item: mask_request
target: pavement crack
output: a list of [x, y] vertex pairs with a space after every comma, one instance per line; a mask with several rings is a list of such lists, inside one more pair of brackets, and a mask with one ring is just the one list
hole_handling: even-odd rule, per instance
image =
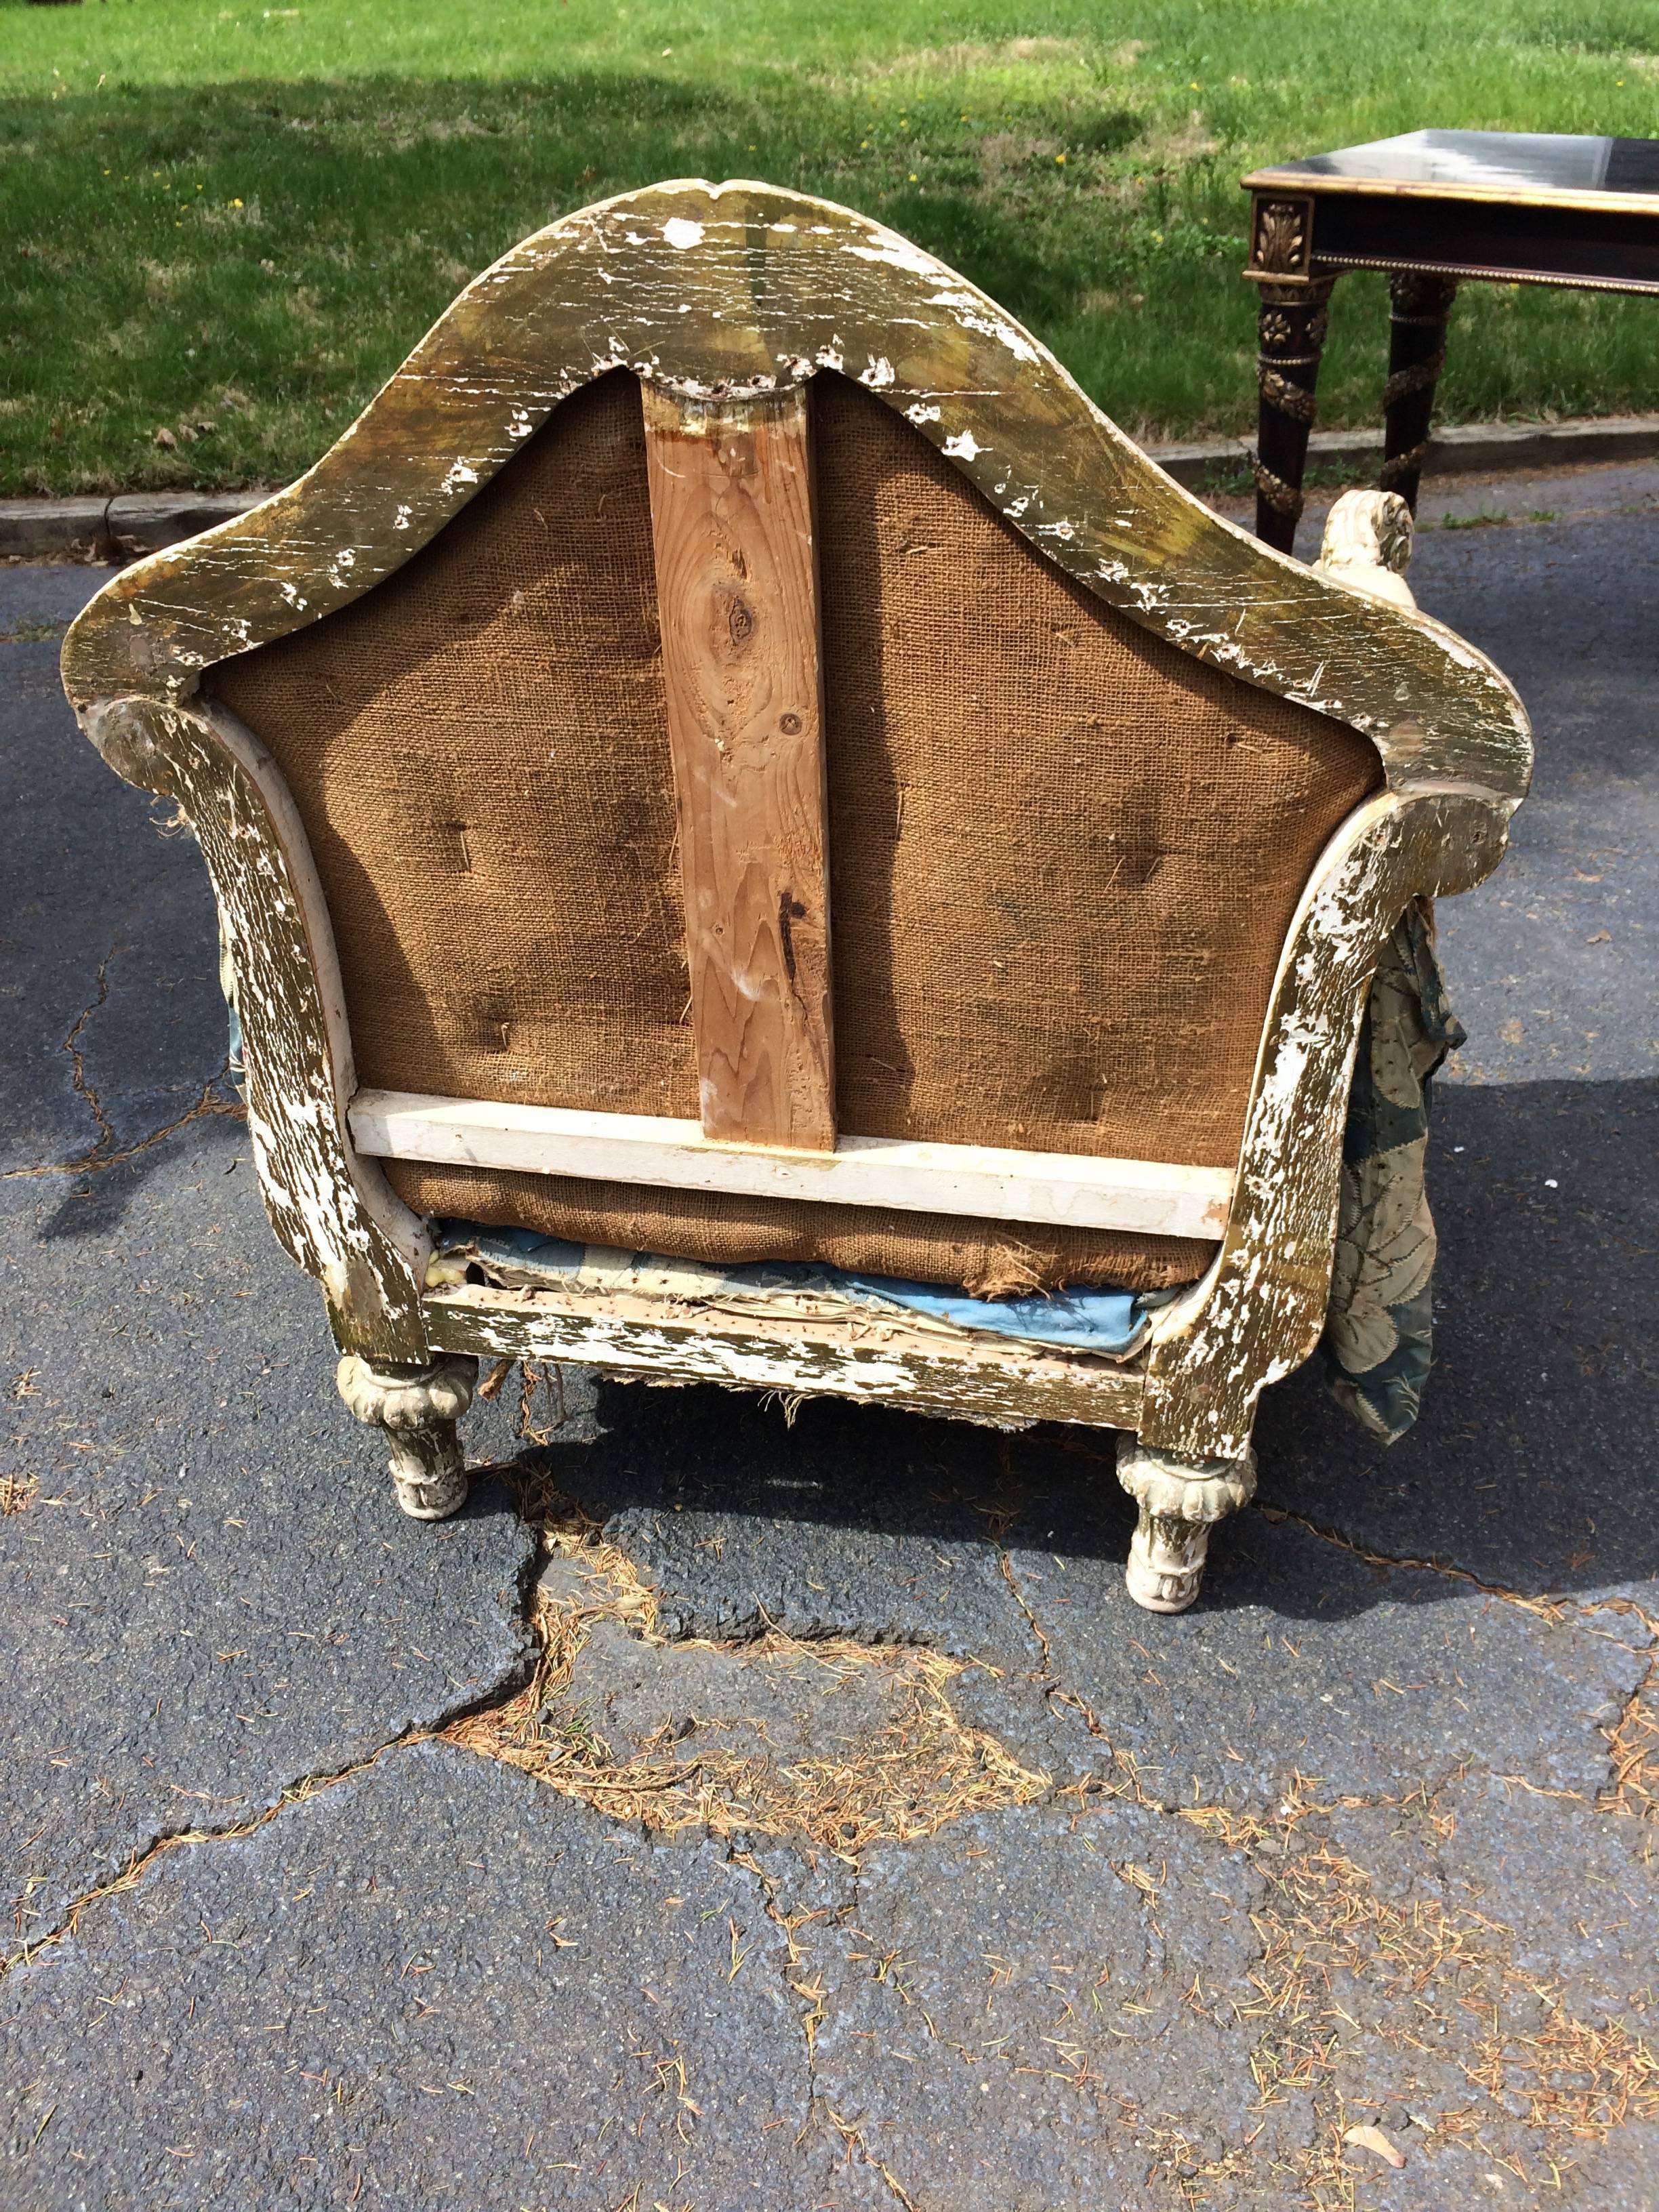
[[[122, 1164], [172, 1138], [188, 1125], [205, 1117], [246, 1118], [246, 1107], [240, 1100], [226, 1100], [212, 1095], [227, 1072], [222, 1068], [205, 1083], [196, 1103], [172, 1121], [128, 1146], [107, 1152], [102, 1149], [105, 1139], [88, 1153], [71, 1161], [19, 1168], [0, 1172], [0, 1180], [95, 1174]], [[114, 1134], [103, 1117], [101, 1107], [96, 1108], [100, 1121], [112, 1143]]]
[[1391, 1569], [1431, 1572], [1466, 1583], [1488, 1595], [1525, 1610], [1554, 1625], [1560, 1622], [1574, 1602], [1571, 1600], [1525, 1595], [1504, 1585], [1487, 1582], [1467, 1569], [1431, 1557], [1397, 1556], [1374, 1552], [1336, 1529], [1321, 1524], [1297, 1512], [1257, 1499], [1247, 1509], [1273, 1523], [1286, 1522], [1369, 1565]]
[[846, 2118], [825, 2100], [821, 2107], [825, 2117], [842, 2138], [849, 2163], [854, 2154], [882, 2180], [892, 2200], [908, 2212], [921, 2212], [921, 2208], [890, 2167], [868, 2147], [860, 2127]]
[[105, 1112], [94, 1087], [88, 1081], [80, 1038], [91, 1017], [108, 1001], [108, 969], [120, 947], [113, 946], [97, 967], [95, 995], [76, 1018], [65, 1038], [64, 1048], [71, 1059], [73, 1088], [88, 1105], [100, 1132], [94, 1152], [116, 1143], [116, 1133]]
[[1019, 1583], [1008, 1551], [999, 1544], [997, 1547], [1000, 1568], [1038, 1647], [1042, 1663], [1035, 1676], [1049, 1704], [1066, 1707], [1077, 1714], [1091, 1738], [1103, 1745], [1109, 1753], [1118, 1778], [1091, 1777], [1085, 1787], [1113, 1795], [1127, 1795], [1145, 1809], [1167, 1813], [1170, 1808], [1162, 1799], [1146, 1793], [1133, 1755], [1117, 1747], [1094, 1706], [1078, 1690], [1061, 1681], [1054, 1672], [1052, 1644]]
[[1648, 1649], [1589, 1623], [1583, 1616], [1604, 1611], [1630, 1616], [1640, 1621], [1650, 1644], [1659, 1644], [1659, 1622], [1633, 1599], [1620, 1595], [1588, 1600], [1565, 1596], [1528, 1595], [1482, 1578], [1465, 1568], [1430, 1557], [1397, 1556], [1373, 1552], [1342, 1533], [1289, 1510], [1257, 1501], [1248, 1509], [1272, 1522], [1287, 1522], [1366, 1564], [1392, 1569], [1429, 1572], [1455, 1580], [1554, 1626], [1568, 1626], [1636, 1653]]
[[302, 1803], [371, 1769], [390, 1753], [432, 1739], [441, 1731], [430, 1728], [416, 1728], [386, 1741], [368, 1755], [341, 1768], [308, 1776], [281, 1790], [275, 1802], [246, 1820], [222, 1827], [184, 1829], [164, 1833], [132, 1855], [123, 1872], [74, 1899], [55, 1929], [10, 1954], [0, 1954], [0, 1980], [15, 1967], [32, 1965], [43, 1954], [76, 1934], [82, 1914], [98, 1903], [133, 1888], [160, 1860], [181, 1847], [195, 1844], [236, 1842], [254, 1834], [296, 1804]]
[[[1040, 1800], [1053, 1786], [1050, 1775], [1024, 1767], [993, 1732], [963, 1722], [951, 1687], [974, 1663], [921, 1645], [871, 1644], [847, 1637], [796, 1638], [774, 1626], [760, 1636], [722, 1640], [666, 1636], [658, 1624], [658, 1592], [590, 1513], [539, 1474], [526, 1485], [520, 1510], [544, 1537], [543, 1577], [527, 1623], [541, 1644], [530, 1681], [511, 1697], [453, 1723], [447, 1739], [478, 1755], [496, 1759], [614, 1819], [641, 1821], [653, 1832], [794, 1837], [849, 1861], [868, 1844], [923, 1836], [967, 1814]], [[660, 1655], [675, 1712], [663, 1725], [606, 1742], [586, 1710], [588, 1698], [605, 1697], [605, 1632], [617, 1632]], [[760, 1706], [793, 1696], [802, 1711], [783, 1721], [801, 1740], [781, 1749], [746, 1702], [744, 1682], [753, 1683]], [[828, 1700], [857, 1693], [860, 1720], [822, 1739], [804, 1713], [824, 1713]]]
[[[1297, 1513], [1259, 1502], [1250, 1508], [1271, 1522], [1286, 1521], [1369, 1565], [1433, 1573], [1462, 1583], [1554, 1626], [1566, 1626], [1636, 1654], [1647, 1651], [1647, 1667], [1624, 1701], [1618, 1722], [1600, 1730], [1607, 1745], [1611, 1778], [1593, 1801], [1577, 1790], [1550, 1790], [1517, 1774], [1493, 1774], [1493, 1778], [1535, 1795], [1571, 1800], [1601, 1812], [1659, 1819], [1659, 1620], [1636, 1600], [1620, 1594], [1598, 1598], [1528, 1596], [1478, 1577], [1467, 1569], [1431, 1558], [1398, 1557], [1372, 1552], [1348, 1537]], [[1586, 1618], [1603, 1612], [1638, 1621], [1648, 1641], [1635, 1644]]]
[[449, 1731], [468, 1717], [517, 1698], [522, 1686], [515, 1678], [477, 1698], [458, 1703], [431, 1723], [412, 1725], [367, 1754], [338, 1768], [316, 1771], [283, 1787], [274, 1802], [245, 1820], [220, 1827], [193, 1827], [163, 1832], [132, 1855], [123, 1872], [73, 1899], [55, 1929], [10, 1954], [0, 1954], [0, 1982], [15, 1966], [32, 1965], [42, 1952], [56, 1948], [76, 1932], [81, 1915], [95, 1903], [133, 1888], [155, 1863], [178, 1848], [192, 1844], [235, 1842], [252, 1835], [291, 1808], [368, 1771], [391, 1753], [428, 1741], [449, 1739]]
[[813, 2090], [817, 2033], [825, 2016], [821, 1975], [814, 1984], [792, 1978], [805, 1972], [805, 1956], [798, 1940], [798, 1930], [825, 1915], [825, 1907], [791, 1914], [784, 1912], [778, 1903], [778, 1884], [750, 1851], [733, 1848], [728, 1854], [728, 1862], [749, 1872], [759, 1884], [764, 1911], [783, 1934], [785, 1950], [783, 1973], [786, 1988], [811, 2008], [801, 2015], [810, 2090]]
[[1650, 1656], [1647, 1668], [1624, 1703], [1618, 1723], [1606, 1732], [1612, 1778], [1596, 1800], [1598, 1810], [1659, 1821], [1659, 1650]]
[[1041, 1656], [1041, 1675], [1047, 1681], [1053, 1682], [1052, 1650], [1048, 1638], [1018, 1582], [1008, 1552], [1004, 1547], [997, 1546], [1000, 1569], [1014, 1600], [1038, 1646]]

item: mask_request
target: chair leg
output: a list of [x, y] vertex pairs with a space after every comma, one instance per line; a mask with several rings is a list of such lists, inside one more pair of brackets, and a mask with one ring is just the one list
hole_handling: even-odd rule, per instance
[[1246, 1504], [1256, 1487], [1254, 1449], [1232, 1462], [1192, 1458], [1143, 1445], [1133, 1434], [1118, 1437], [1117, 1474], [1121, 1486], [1138, 1501], [1139, 1515], [1126, 1570], [1126, 1583], [1131, 1599], [1147, 1611], [1176, 1613], [1191, 1607], [1200, 1592], [1212, 1523]]
[[471, 1356], [443, 1355], [422, 1367], [379, 1365], [352, 1353], [340, 1359], [336, 1380], [343, 1400], [357, 1420], [383, 1428], [392, 1449], [390, 1467], [399, 1506], [412, 1517], [434, 1521], [452, 1516], [466, 1502], [467, 1475], [455, 1424], [471, 1402], [478, 1362]]

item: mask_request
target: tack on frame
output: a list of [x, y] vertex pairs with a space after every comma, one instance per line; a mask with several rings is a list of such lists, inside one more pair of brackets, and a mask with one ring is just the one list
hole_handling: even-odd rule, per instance
[[[465, 1496], [457, 1431], [480, 1357], [571, 1359], [610, 1374], [836, 1395], [1008, 1426], [1048, 1419], [1119, 1428], [1119, 1479], [1141, 1505], [1127, 1577], [1139, 1603], [1179, 1611], [1197, 1595], [1211, 1524], [1251, 1494], [1250, 1433], [1259, 1393], [1312, 1352], [1328, 1303], [1348, 1076], [1379, 949], [1413, 898], [1467, 889], [1496, 866], [1531, 769], [1527, 718], [1502, 675], [1443, 627], [1287, 561], [1201, 507], [1125, 439], [1036, 340], [963, 278], [901, 237], [846, 210], [759, 183], [661, 184], [580, 211], [526, 240], [467, 288], [343, 437], [304, 478], [243, 516], [124, 570], [85, 611], [64, 642], [64, 684], [87, 733], [126, 781], [174, 798], [196, 830], [217, 897], [245, 1030], [251, 1136], [266, 1210], [280, 1241], [322, 1285], [349, 1406], [387, 1432], [404, 1509], [439, 1518]], [[395, 1195], [376, 1159], [400, 1102], [359, 1097], [331, 924], [297, 810], [269, 752], [203, 689], [213, 664], [289, 633], [370, 591], [430, 538], [571, 391], [618, 367], [641, 377], [660, 455], [684, 448], [709, 480], [769, 482], [768, 511], [745, 517], [760, 545], [800, 494], [799, 392], [821, 367], [855, 378], [921, 432], [1036, 550], [1086, 590], [1189, 655], [1363, 732], [1381, 757], [1385, 787], [1340, 825], [1308, 883], [1289, 930], [1263, 1027], [1237, 1173], [1183, 1198], [1226, 1211], [1205, 1278], [1158, 1313], [1146, 1351], [1123, 1366], [984, 1336], [957, 1346], [898, 1328], [873, 1342], [830, 1323], [726, 1318], [643, 1299], [426, 1286], [428, 1230]], [[858, 1157], [833, 1128], [832, 1047], [825, 1000], [816, 646], [799, 619], [813, 586], [802, 564], [775, 554], [768, 583], [803, 645], [791, 668], [795, 728], [759, 787], [779, 813], [769, 880], [745, 890], [755, 939], [800, 982], [793, 1007], [769, 1013], [774, 1077], [751, 1083], [758, 1061], [721, 1014], [719, 963], [708, 961], [694, 1027], [708, 1087], [703, 1122], [633, 1135], [645, 1171], [651, 1144], [715, 1188], [740, 1188], [758, 1159], [825, 1164], [825, 1190]], [[744, 708], [706, 644], [668, 663], [678, 793], [697, 832], [711, 746], [742, 737]], [[708, 593], [709, 549], [655, 483], [657, 556], [669, 592]], [[1110, 1218], [1144, 1224], [1146, 1163], [1077, 1162]], [[1064, 1166], [1049, 1156], [1011, 1156], [1000, 1194], [985, 1159], [984, 1212]], [[687, 890], [738, 900], [713, 845], [686, 854]], [[409, 1101], [443, 1108], [483, 1132], [503, 1110], [480, 1102]], [[928, 1177], [967, 1163], [912, 1162], [913, 1205], [929, 1206]], [[1153, 1167], [1175, 1191], [1198, 1170]]]

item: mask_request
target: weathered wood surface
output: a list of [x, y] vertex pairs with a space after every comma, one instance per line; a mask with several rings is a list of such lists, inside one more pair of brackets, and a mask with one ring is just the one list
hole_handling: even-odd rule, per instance
[[1377, 745], [1392, 787], [1405, 792], [1460, 781], [1516, 801], [1527, 788], [1532, 756], [1526, 716], [1504, 677], [1480, 654], [1421, 613], [1364, 601], [1212, 514], [1138, 452], [1031, 336], [964, 279], [896, 234], [839, 207], [758, 183], [665, 183], [575, 213], [521, 243], [465, 289], [342, 440], [303, 479], [247, 514], [124, 571], [83, 613], [64, 644], [65, 683], [76, 705], [125, 692], [183, 697], [210, 664], [283, 634], [361, 596], [432, 537], [571, 390], [618, 365], [684, 401], [781, 393], [829, 366], [861, 381], [935, 443], [1027, 538], [1091, 592], [1191, 654], [1364, 732]]
[[755, 1195], [1202, 1238], [1219, 1237], [1227, 1218], [1234, 1177], [1228, 1170], [847, 1135], [833, 1154], [796, 1157], [727, 1146], [708, 1140], [696, 1123], [667, 1117], [617, 1115], [363, 1090], [352, 1101], [349, 1122], [357, 1149], [370, 1157]]
[[469, 1485], [456, 1423], [472, 1402], [478, 1363], [469, 1356], [445, 1355], [416, 1371], [403, 1364], [383, 1368], [356, 1353], [346, 1353], [338, 1363], [336, 1385], [349, 1410], [360, 1423], [381, 1428], [391, 1448], [389, 1468], [400, 1508], [413, 1518], [433, 1520], [448, 1518], [465, 1504]]
[[419, 1289], [430, 1246], [423, 1224], [393, 1194], [378, 1167], [356, 1157], [345, 1130], [346, 1105], [356, 1083], [332, 932], [302, 828], [276, 766], [257, 739], [222, 711], [209, 714], [148, 700], [121, 700], [90, 711], [87, 731], [111, 765], [129, 781], [175, 799], [198, 836], [216, 893], [225, 946], [234, 969], [244, 1038], [250, 1139], [265, 1209], [281, 1243], [321, 1285], [340, 1348], [380, 1361], [416, 1363], [427, 1358]]
[[702, 1126], [711, 1139], [829, 1152], [836, 1140], [826, 813], [816, 548], [805, 388], [797, 386], [757, 403], [690, 403], [647, 387], [644, 416], [669, 739], [676, 785], [681, 876]]
[[690, 1315], [665, 1301], [520, 1292], [470, 1285], [427, 1294], [425, 1322], [433, 1347], [493, 1358], [545, 1358], [584, 1364], [620, 1379], [714, 1382], [799, 1395], [834, 1395], [1012, 1428], [1043, 1419], [1133, 1429], [1139, 1412], [1143, 1382], [1138, 1362], [1119, 1366], [1087, 1357], [1042, 1352], [988, 1338], [959, 1347], [926, 1341], [900, 1325], [724, 1319], [714, 1314]]
[[[65, 685], [112, 764], [131, 781], [176, 794], [200, 831], [243, 988], [256, 1148], [268, 1209], [285, 1245], [324, 1282], [342, 1345], [382, 1361], [422, 1362], [428, 1347], [583, 1359], [605, 1370], [863, 1397], [999, 1423], [1048, 1418], [1132, 1426], [1156, 1449], [1214, 1461], [1243, 1455], [1260, 1389], [1304, 1358], [1318, 1336], [1328, 1295], [1346, 1084], [1365, 991], [1382, 941], [1413, 894], [1463, 889], [1494, 866], [1532, 757], [1526, 718], [1502, 677], [1464, 642], [1413, 611], [1376, 602], [1268, 551], [1189, 499], [1123, 439], [1031, 338], [965, 282], [892, 234], [837, 209], [761, 185], [667, 185], [582, 212], [526, 242], [467, 289], [349, 432], [304, 480], [247, 515], [125, 572], [82, 615], [64, 646]], [[558, 1311], [540, 1297], [459, 1291], [418, 1298], [421, 1231], [350, 1143], [344, 1116], [352, 1080], [331, 939], [301, 834], [273, 769], [246, 733], [185, 707], [205, 668], [358, 598], [436, 532], [569, 390], [619, 365], [682, 405], [780, 398], [826, 366], [860, 379], [937, 445], [1026, 538], [1092, 592], [1190, 653], [1366, 732], [1383, 759], [1391, 794], [1361, 810], [1334, 839], [1292, 926], [1262, 1041], [1235, 1196], [1218, 1259], [1203, 1283], [1160, 1315], [1142, 1376], [998, 1350], [956, 1359], [778, 1325]]]
[[1322, 1334], [1331, 1280], [1342, 1145], [1352, 1062], [1367, 993], [1383, 945], [1413, 895], [1463, 890], [1488, 872], [1504, 849], [1504, 810], [1475, 795], [1401, 799], [1390, 793], [1364, 805], [1337, 832], [1310, 881], [1286, 940], [1255, 1070], [1233, 1206], [1218, 1257], [1201, 1284], [1155, 1317], [1140, 1439], [1151, 1446], [1212, 1460], [1236, 1460], [1247, 1448], [1260, 1391], [1306, 1359]]
[[1120, 1485], [1136, 1502], [1139, 1511], [1124, 1577], [1130, 1598], [1145, 1609], [1163, 1614], [1185, 1611], [1195, 1601], [1202, 1582], [1212, 1524], [1245, 1505], [1256, 1490], [1255, 1453], [1231, 1462], [1194, 1460], [1150, 1449], [1137, 1437], [1124, 1432], [1117, 1441], [1117, 1474]]

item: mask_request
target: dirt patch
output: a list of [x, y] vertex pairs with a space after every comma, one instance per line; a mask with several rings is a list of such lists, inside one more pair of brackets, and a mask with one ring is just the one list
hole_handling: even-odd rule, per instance
[[1149, 168], [1158, 170], [1179, 170], [1218, 150], [1220, 142], [1210, 134], [1199, 111], [1191, 110], [1182, 124], [1148, 132], [1135, 143], [1135, 157]]
[[570, 1501], [549, 1490], [529, 1504], [551, 1553], [532, 1620], [542, 1649], [531, 1685], [505, 1705], [459, 1720], [443, 1733], [459, 1747], [507, 1762], [607, 1814], [659, 1831], [792, 1836], [850, 1858], [873, 1843], [920, 1838], [967, 1814], [1035, 1801], [1051, 1788], [1051, 1777], [1021, 1765], [989, 1732], [964, 1725], [951, 1703], [950, 1687], [972, 1664], [920, 1647], [871, 1645], [842, 1638], [804, 1642], [776, 1632], [742, 1642], [667, 1639], [656, 1630], [657, 1595], [623, 1553]]
[[956, 42], [944, 46], [914, 49], [884, 61], [868, 62], [862, 73], [874, 78], [931, 75], [954, 76], [1009, 69], [1085, 64], [1087, 48], [1083, 40], [1051, 37], [1030, 37], [1010, 40], [994, 45], [977, 42]]

